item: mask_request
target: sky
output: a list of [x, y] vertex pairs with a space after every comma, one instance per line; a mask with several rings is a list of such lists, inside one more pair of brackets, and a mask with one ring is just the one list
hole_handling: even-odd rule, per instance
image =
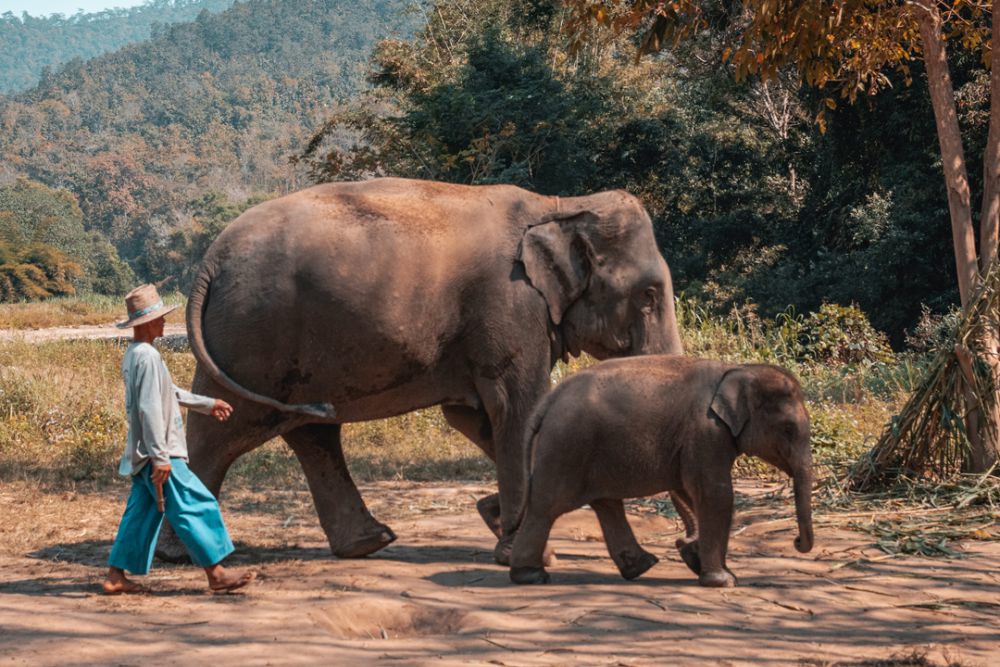
[[76, 13], [79, 8], [88, 13], [96, 12], [113, 7], [130, 7], [144, 4], [143, 0], [0, 0], [0, 14], [10, 11], [17, 15], [25, 11], [29, 14], [35, 16], [44, 16], [56, 13], [71, 15]]

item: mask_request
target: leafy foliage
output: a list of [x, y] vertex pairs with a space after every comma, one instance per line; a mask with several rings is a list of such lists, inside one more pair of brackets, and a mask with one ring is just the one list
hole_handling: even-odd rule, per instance
[[114, 247], [99, 233], [85, 231], [82, 212], [75, 196], [69, 191], [52, 189], [42, 184], [19, 178], [13, 184], [0, 188], [0, 241], [6, 248], [8, 269], [3, 294], [4, 301], [47, 297], [59, 294], [72, 294], [78, 289], [107, 294], [123, 294], [135, 281], [135, 276], [129, 266], [122, 261]]
[[873, 328], [864, 313], [856, 305], [844, 306], [833, 304], [824, 304], [819, 311], [810, 313], [801, 320], [797, 328], [798, 340], [805, 355], [817, 361], [839, 363], [886, 362], [892, 359], [892, 353], [885, 335]]
[[0, 302], [8, 302], [43, 299], [54, 296], [74, 294], [75, 290], [73, 282], [81, 272], [80, 266], [56, 248], [42, 244], [32, 244], [19, 250], [15, 250], [5, 243], [0, 243]]
[[234, 0], [148, 0], [138, 7], [110, 9], [94, 13], [79, 12], [69, 17], [60, 14], [44, 17], [34, 17], [24, 13], [19, 17], [9, 11], [0, 15], [0, 42], [6, 46], [0, 52], [0, 93], [26, 89], [36, 84], [45, 74], [46, 68], [53, 68], [76, 58], [87, 59], [114, 50], [131, 43], [149, 39], [155, 30], [170, 24], [193, 20], [203, 11], [219, 12], [232, 5]]
[[[423, 32], [412, 42], [385, 40], [376, 47], [369, 76], [376, 90], [329, 120], [313, 139], [304, 156], [314, 180], [325, 180], [391, 174], [467, 183], [511, 183], [554, 194], [578, 192], [597, 173], [594, 146], [615, 122], [614, 96], [633, 97], [637, 92], [631, 82], [618, 83], [598, 68], [581, 67], [578, 63], [561, 63], [551, 29], [521, 22], [526, 3], [464, 0], [434, 4]], [[345, 151], [337, 144], [344, 135], [357, 139]]]
[[[638, 32], [639, 53], [651, 53], [668, 46], [674, 46], [714, 27], [720, 36], [719, 53], [723, 62], [731, 63], [737, 80], [756, 76], [765, 81], [778, 78], [782, 72], [792, 68], [803, 82], [852, 101], [891, 86], [890, 73], [897, 73], [908, 85], [912, 80], [912, 63], [922, 52], [919, 23], [928, 10], [937, 12], [939, 4], [933, 0], [902, 3], [882, 0], [841, 0], [837, 2], [746, 2], [738, 6], [697, 0], [676, 0], [666, 3], [655, 0], [569, 0], [573, 13], [567, 28], [578, 44], [588, 38], [594, 24], [608, 26], [617, 31]], [[968, 50], [982, 51], [985, 63], [989, 39], [989, 6], [980, 0], [958, 0], [941, 5], [947, 38]], [[825, 107], [836, 109], [836, 101], [831, 96], [824, 99]]]
[[69, 255], [82, 259], [86, 250], [86, 234], [83, 224], [83, 215], [73, 194], [65, 190], [57, 190], [23, 178], [8, 186], [0, 187], [0, 239], [14, 247], [36, 244], [49, 245]]
[[173, 231], [165, 243], [157, 244], [150, 243], [142, 259], [142, 264], [146, 272], [153, 275], [171, 275], [176, 281], [170, 286], [184, 293], [188, 292], [199, 267], [202, 258], [213, 240], [224, 228], [242, 212], [265, 198], [261, 196], [253, 197], [237, 204], [229, 201], [222, 193], [210, 192], [189, 202], [187, 208], [190, 214], [189, 223]]

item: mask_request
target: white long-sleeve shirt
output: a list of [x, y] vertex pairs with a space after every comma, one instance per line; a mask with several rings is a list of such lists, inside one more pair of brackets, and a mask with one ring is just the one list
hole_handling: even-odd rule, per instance
[[191, 393], [175, 386], [159, 352], [149, 343], [133, 342], [127, 349], [122, 362], [122, 371], [125, 387], [125, 399], [128, 422], [128, 436], [126, 448], [119, 466], [121, 475], [135, 475], [151, 460], [156, 464], [169, 464], [170, 458], [182, 458], [187, 461], [188, 454], [180, 405], [209, 415], [216, 399]]

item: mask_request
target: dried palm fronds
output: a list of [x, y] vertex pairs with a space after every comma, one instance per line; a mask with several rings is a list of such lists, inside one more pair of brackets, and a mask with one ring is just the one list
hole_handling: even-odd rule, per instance
[[953, 348], [941, 350], [932, 363], [925, 378], [898, 415], [888, 424], [875, 446], [856, 463], [847, 475], [851, 488], [861, 490], [883, 485], [902, 475], [911, 478], [945, 479], [965, 469], [971, 453], [967, 416], [973, 414], [979, 437], [988, 442], [996, 442], [998, 427], [995, 416], [999, 407], [993, 367], [997, 361], [995, 354], [997, 333], [1000, 328], [1000, 270], [995, 262], [966, 308], [956, 330]]
[[871, 535], [876, 540], [872, 545], [890, 556], [909, 555], [955, 557], [961, 554], [953, 547], [959, 543], [971, 540], [1000, 540], [1000, 480], [991, 470], [984, 474], [956, 474], [944, 480], [930, 478], [916, 479], [900, 476], [895, 478], [889, 486], [865, 492], [852, 492], [838, 480], [831, 478], [818, 490], [817, 499], [821, 511], [816, 520], [822, 525], [843, 527]]

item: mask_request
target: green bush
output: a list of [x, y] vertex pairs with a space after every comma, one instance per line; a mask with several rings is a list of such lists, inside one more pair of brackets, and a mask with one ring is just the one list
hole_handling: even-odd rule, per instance
[[798, 344], [804, 357], [820, 362], [843, 364], [892, 361], [893, 355], [886, 336], [872, 327], [865, 313], [855, 305], [845, 306], [829, 303], [822, 305], [819, 311], [810, 313], [803, 319], [797, 329]]

